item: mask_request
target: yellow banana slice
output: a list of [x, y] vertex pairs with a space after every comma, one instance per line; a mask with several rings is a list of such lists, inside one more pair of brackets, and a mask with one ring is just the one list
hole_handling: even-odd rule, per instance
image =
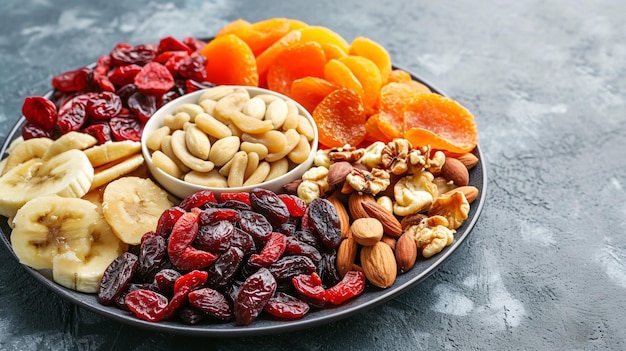
[[77, 149], [79, 150], [83, 150], [93, 146], [97, 144], [97, 139], [89, 134], [77, 132], [70, 132], [63, 135], [54, 141], [50, 146], [42, 158], [45, 160], [50, 159], [55, 156], [69, 150]]
[[6, 174], [11, 169], [18, 165], [35, 158], [42, 158], [53, 143], [53, 140], [48, 138], [32, 138], [24, 141], [16, 145], [11, 151], [6, 159], [6, 165], [1, 174]]
[[141, 148], [141, 143], [137, 141], [127, 140], [125, 141], [109, 142], [99, 145], [93, 146], [83, 151], [88, 157], [93, 167], [101, 166], [111, 162], [114, 162], [140, 152]]
[[144, 164], [144, 159], [142, 154], [135, 154], [125, 159], [98, 167], [94, 171], [94, 176], [91, 187], [92, 190], [109, 183], [112, 181], [130, 173], [134, 171]]
[[109, 183], [106, 187], [103, 196], [103, 212], [106, 219], [119, 239], [128, 244], [139, 245], [142, 235], [149, 231], [155, 230], [157, 222], [162, 212], [174, 205], [169, 200], [166, 192], [149, 179], [136, 177], [123, 177]]

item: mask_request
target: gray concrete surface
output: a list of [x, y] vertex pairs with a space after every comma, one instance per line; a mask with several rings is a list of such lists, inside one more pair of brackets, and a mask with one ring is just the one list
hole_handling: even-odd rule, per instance
[[165, 350], [169, 349], [240, 350], [425, 350], [429, 349], [490, 350], [626, 350], [626, 235], [626, 155], [626, 3], [614, 0], [482, 1], [306, 1], [302, 0], [280, 1], [99, 1], [3, 0], [0, 6], [0, 140], [19, 117], [23, 97], [48, 91], [52, 75], [92, 62], [119, 42], [139, 43], [156, 41], [163, 36], [209, 36], [230, 21], [240, 17], [251, 21], [282, 16], [330, 27], [348, 39], [363, 35], [382, 43], [391, 53], [394, 63], [426, 79], [470, 109], [476, 117], [489, 178], [487, 203], [470, 238], [435, 274], [396, 299], [348, 319], [302, 331], [279, 335], [231, 339], [192, 338], [148, 331], [121, 324], [68, 304], [41, 286], [24, 271], [3, 246], [0, 255], [0, 350], [73, 349], [77, 350], [108, 349]]

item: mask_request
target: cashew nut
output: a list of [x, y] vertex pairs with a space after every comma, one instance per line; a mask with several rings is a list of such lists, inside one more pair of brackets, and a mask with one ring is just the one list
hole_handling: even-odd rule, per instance
[[174, 153], [182, 163], [193, 170], [201, 172], [208, 172], [214, 168], [214, 162], [204, 160], [197, 157], [190, 153], [186, 146], [185, 137], [185, 132], [180, 130], [176, 130], [172, 135], [171, 140], [171, 146]]

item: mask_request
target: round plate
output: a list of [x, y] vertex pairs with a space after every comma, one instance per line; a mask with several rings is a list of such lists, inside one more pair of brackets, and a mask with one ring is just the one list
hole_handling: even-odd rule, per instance
[[[480, 196], [472, 203], [468, 218], [461, 227], [457, 229], [454, 243], [447, 247], [443, 251], [428, 259], [419, 258], [413, 268], [407, 273], [399, 274], [393, 286], [386, 289], [367, 287], [363, 294], [338, 306], [312, 311], [299, 320], [291, 321], [272, 319], [265, 314], [247, 326], [239, 326], [234, 323], [208, 323], [204, 321], [196, 325], [187, 325], [177, 321], [162, 321], [155, 323], [144, 321], [137, 318], [130, 312], [122, 310], [114, 306], [104, 306], [99, 303], [95, 294], [85, 294], [62, 287], [54, 282], [49, 271], [38, 271], [23, 265], [25, 270], [48, 289], [70, 302], [117, 321], [142, 328], [163, 332], [200, 336], [226, 337], [253, 336], [287, 332], [307, 328], [332, 322], [354, 315], [394, 298], [422, 281], [435, 271], [467, 238], [478, 219], [486, 197], [486, 169], [479, 146], [472, 152], [479, 158], [479, 163], [470, 170], [470, 184], [478, 188]], [[11, 230], [5, 217], [0, 217], [0, 239], [18, 261], [10, 243]], [[17, 122], [5, 140], [0, 151], [3, 159], [10, 142], [21, 135], [21, 128], [25, 121], [23, 116]], [[442, 92], [413, 75], [414, 79], [428, 85], [434, 92], [444, 95]], [[52, 94], [51, 90], [44, 96], [50, 98]]]

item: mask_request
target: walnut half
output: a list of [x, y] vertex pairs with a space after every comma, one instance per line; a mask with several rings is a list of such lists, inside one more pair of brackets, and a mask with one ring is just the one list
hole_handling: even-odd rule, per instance
[[346, 177], [346, 182], [357, 191], [363, 193], [375, 195], [382, 191], [386, 190], [390, 183], [390, 176], [388, 172], [380, 169], [374, 168], [371, 172], [357, 168], [354, 168]]

